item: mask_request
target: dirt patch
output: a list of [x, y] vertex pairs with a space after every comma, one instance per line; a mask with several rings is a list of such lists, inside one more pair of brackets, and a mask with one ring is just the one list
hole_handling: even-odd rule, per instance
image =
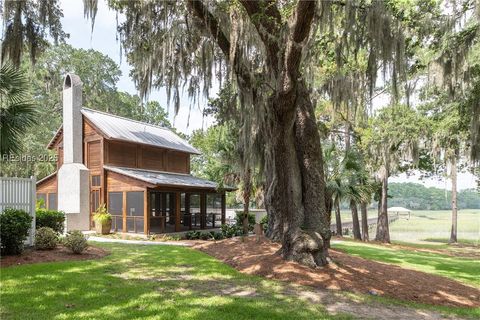
[[447, 278], [422, 272], [402, 268], [394, 265], [386, 264], [351, 256], [335, 250], [329, 252], [334, 263], [322, 268], [312, 269], [290, 261], [285, 261], [276, 253], [281, 246], [264, 238], [259, 244], [252, 238], [241, 239], [235, 238], [221, 241], [199, 244], [194, 247], [211, 255], [232, 266], [243, 273], [260, 275], [269, 278], [320, 288], [349, 291], [359, 293], [389, 297], [402, 300], [435, 305], [462, 307], [480, 307], [480, 290]]
[[42, 250], [26, 249], [21, 255], [11, 256], [5, 256], [1, 257], [0, 264], [1, 267], [5, 267], [46, 262], [53, 262], [75, 260], [82, 260], [99, 259], [109, 254], [109, 252], [103, 249], [91, 245], [81, 254], [74, 254], [68, 249], [62, 246], [58, 246], [55, 250]]

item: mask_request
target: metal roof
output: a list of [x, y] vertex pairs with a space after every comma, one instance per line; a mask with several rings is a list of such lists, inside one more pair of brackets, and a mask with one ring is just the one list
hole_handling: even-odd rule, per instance
[[81, 113], [100, 131], [99, 133], [104, 135], [108, 139], [119, 140], [133, 142], [185, 152], [192, 154], [200, 154], [200, 152], [183, 139], [169, 129], [162, 127], [126, 118], [121, 117], [107, 113], [86, 108], [82, 108]]
[[[217, 189], [218, 185], [217, 183], [196, 177], [189, 174], [174, 173], [158, 171], [140, 169], [109, 166], [105, 165], [104, 169], [114, 172], [156, 185], [164, 185], [195, 188], [210, 189]], [[229, 187], [224, 187], [225, 190], [235, 190], [235, 188]]]

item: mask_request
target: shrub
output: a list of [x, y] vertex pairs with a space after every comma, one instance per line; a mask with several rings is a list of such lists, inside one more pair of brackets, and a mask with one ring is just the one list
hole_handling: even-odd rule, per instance
[[213, 238], [216, 240], [221, 240], [225, 238], [222, 232], [216, 232], [213, 234]]
[[64, 245], [72, 251], [72, 252], [76, 254], [80, 254], [86, 249], [88, 245], [87, 243], [87, 239], [83, 233], [81, 231], [77, 230], [73, 230], [67, 234], [64, 240]]
[[188, 231], [185, 235], [186, 239], [192, 240], [199, 239], [200, 237], [200, 232], [196, 231]]
[[268, 215], [265, 215], [260, 221], [260, 223], [262, 226], [264, 233], [266, 233], [268, 229]]
[[110, 213], [107, 212], [105, 204], [102, 204], [95, 212], [93, 216], [94, 221], [99, 224], [104, 225], [112, 221], [112, 217]]
[[221, 226], [221, 231], [224, 237], [226, 238], [230, 238], [234, 236], [244, 235], [243, 234], [243, 228], [236, 225], [231, 225], [225, 224]]
[[63, 233], [64, 229], [65, 213], [61, 211], [50, 210], [44, 209], [37, 209], [36, 212], [36, 229], [47, 227], [52, 229], [59, 234]]
[[211, 233], [209, 232], [205, 232], [207, 233], [201, 233], [200, 235], [200, 239], [203, 240], [209, 240], [213, 239], [213, 237]]
[[[235, 222], [236, 226], [242, 229], [243, 231], [243, 210], [242, 212], [238, 212], [236, 213]], [[255, 218], [255, 214], [251, 213], [248, 214], [249, 231], [253, 231], [255, 223], [256, 223]]]
[[35, 247], [40, 250], [50, 250], [55, 249], [59, 241], [57, 233], [51, 228], [47, 227], [42, 227], [36, 230], [35, 239]]
[[23, 251], [24, 246], [24, 242], [28, 235], [31, 226], [32, 218], [26, 211], [7, 208], [0, 216], [0, 237], [1, 241], [0, 246], [2, 255], [19, 254]]
[[159, 235], [153, 234], [148, 237], [149, 240], [156, 241], [177, 241], [181, 240], [181, 236], [179, 235]]

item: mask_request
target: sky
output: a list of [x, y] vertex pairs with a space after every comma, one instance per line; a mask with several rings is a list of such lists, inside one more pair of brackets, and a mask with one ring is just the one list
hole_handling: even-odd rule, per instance
[[[133, 81], [129, 76], [130, 68], [123, 54], [120, 49], [120, 43], [117, 39], [116, 26], [116, 13], [108, 8], [105, 1], [100, 0], [93, 33], [91, 31], [91, 21], [84, 18], [83, 9], [83, 1], [79, 0], [64, 0], [60, 1], [64, 16], [62, 20], [63, 30], [71, 36], [65, 41], [76, 48], [93, 49], [107, 55], [119, 65], [122, 72], [122, 76], [117, 84], [118, 89], [133, 94], [138, 94]], [[169, 119], [179, 131], [189, 134], [196, 129], [206, 128], [214, 122], [213, 118], [209, 117], [203, 117], [202, 112], [197, 106], [191, 107], [189, 99], [186, 95], [181, 95], [181, 107], [179, 113], [175, 116], [173, 110], [173, 105], [169, 108], [165, 90], [153, 90], [148, 99], [157, 101], [169, 112]], [[206, 100], [202, 99], [199, 105], [206, 106]], [[212, 94], [216, 94], [215, 88], [212, 88]], [[122, 16], [119, 16], [119, 21], [122, 22]]]
[[[93, 49], [107, 55], [119, 65], [122, 72], [122, 75], [117, 85], [119, 90], [128, 92], [131, 94], [138, 94], [133, 81], [129, 76], [130, 68], [120, 49], [120, 44], [117, 40], [116, 27], [116, 13], [110, 10], [104, 1], [99, 1], [98, 10], [93, 31], [91, 33], [91, 22], [86, 20], [83, 13], [83, 1], [79, 0], [61, 0], [61, 6], [64, 16], [62, 23], [65, 32], [71, 36], [65, 41], [76, 48]], [[168, 112], [171, 123], [181, 132], [188, 134], [197, 129], [206, 128], [213, 124], [214, 120], [210, 117], [207, 118], [203, 117], [202, 112], [197, 106], [191, 108], [189, 98], [185, 95], [181, 96], [181, 106], [178, 115], [173, 115], [173, 106], [167, 108], [167, 99], [165, 90], [153, 90], [148, 99], [158, 101]], [[389, 182], [410, 182], [419, 183], [429, 187], [446, 188], [451, 189], [451, 179], [440, 178], [424, 179], [419, 179], [419, 174], [407, 176], [404, 174], [390, 178]], [[472, 174], [465, 172], [458, 173], [458, 189], [476, 188], [475, 178]], [[387, 100], [380, 97], [377, 103], [382, 104]], [[204, 100], [199, 103], [201, 107], [206, 105], [206, 101]], [[212, 89], [212, 97], [216, 94], [215, 89]], [[119, 21], [123, 20], [119, 15]]]

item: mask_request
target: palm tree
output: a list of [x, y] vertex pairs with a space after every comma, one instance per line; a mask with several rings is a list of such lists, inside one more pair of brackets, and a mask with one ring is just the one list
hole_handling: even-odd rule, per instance
[[17, 153], [20, 149], [20, 139], [22, 134], [26, 128], [34, 124], [36, 119], [36, 111], [33, 102], [29, 97], [28, 92], [28, 81], [24, 73], [10, 64], [6, 63], [0, 67], [0, 152], [2, 156], [13, 153]]
[[[336, 234], [342, 237], [343, 233], [340, 211], [340, 204], [343, 200], [350, 205], [353, 225], [352, 230], [355, 239], [368, 241], [368, 227], [366, 209], [371, 200], [374, 189], [372, 183], [368, 177], [368, 173], [364, 169], [362, 157], [357, 149], [351, 148], [346, 152], [340, 151], [334, 143], [325, 146], [324, 159], [327, 169], [325, 173], [327, 192], [332, 198], [332, 207], [335, 211], [336, 223]], [[362, 216], [362, 231], [360, 231], [360, 227], [357, 204], [360, 204]]]

